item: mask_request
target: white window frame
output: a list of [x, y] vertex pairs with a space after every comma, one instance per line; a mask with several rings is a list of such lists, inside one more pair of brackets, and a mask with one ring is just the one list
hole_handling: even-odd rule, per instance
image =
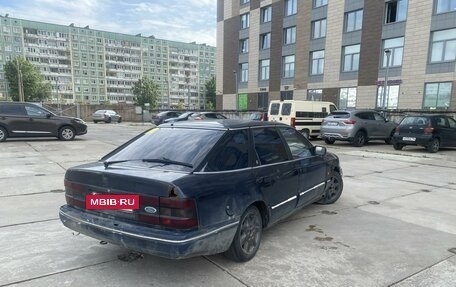
[[[454, 29], [449, 29], [436, 31], [432, 32], [432, 36], [430, 53], [430, 63], [445, 62], [450, 62], [456, 60], [456, 51], [455, 53], [456, 45], [456, 28], [452, 28]], [[434, 53], [438, 53], [438, 49], [442, 51], [436, 55]], [[445, 35], [444, 31], [450, 34], [449, 35]]]
[[245, 29], [249, 28], [250, 24], [250, 13], [246, 13], [241, 15], [240, 16], [241, 29]]
[[[402, 66], [403, 55], [404, 45], [404, 37], [399, 37], [395, 38], [385, 39], [383, 42], [383, 47], [384, 47], [383, 51], [387, 50], [391, 50], [390, 56], [389, 67], [398, 67]], [[382, 67], [384, 68], [386, 67], [387, 57], [385, 53], [383, 53], [383, 60]], [[402, 42], [400, 45], [394, 42], [397, 42], [401, 40]]]
[[242, 63], [239, 65], [240, 73], [240, 82], [248, 82], [249, 67], [248, 63]]
[[284, 33], [283, 31], [284, 39], [284, 45], [287, 45], [296, 43], [296, 26], [292, 26], [290, 27], [284, 28]]
[[316, 39], [326, 37], [326, 29], [327, 19], [325, 18], [323, 19], [321, 19], [313, 21], [311, 25], [312, 25], [312, 39]]
[[456, 0], [436, 0], [435, 3], [435, 13], [438, 14], [456, 11]]
[[325, 54], [325, 50], [316, 50], [318, 51], [313, 51], [311, 52], [310, 75], [322, 75], [324, 72]]
[[240, 40], [240, 52], [241, 54], [248, 53], [249, 51], [249, 38], [245, 38]]
[[285, 78], [292, 78], [294, 77], [295, 67], [295, 55], [286, 55], [288, 56], [283, 56], [282, 59], [283, 64], [282, 66], [283, 70], [282, 77]]
[[260, 72], [259, 75], [259, 80], [263, 81], [268, 80], [269, 80], [270, 72], [270, 59], [263, 59], [259, 61]]
[[297, 14], [297, 0], [285, 0], [285, 17]]
[[[425, 83], [424, 93], [423, 98], [423, 108], [426, 109], [448, 109], [450, 108], [452, 93], [453, 85], [452, 87], [452, 82], [432, 82], [428, 83]], [[436, 85], [435, 105], [430, 105], [426, 103], [430, 101], [431, 100], [427, 99], [428, 93], [428, 87], [432, 85]], [[440, 92], [441, 94], [442, 85], [449, 86], [449, 89], [447, 88], [444, 90], [448, 91], [448, 95], [447, 95], [444, 103], [439, 103], [439, 97], [441, 97]]]
[[[362, 29], [363, 17], [363, 10], [361, 9], [359, 10], [351, 11], [346, 13], [345, 18], [345, 32], [349, 32], [358, 31]], [[353, 21], [349, 20], [353, 18]]]
[[272, 20], [272, 6], [266, 6], [262, 8], [261, 9], [261, 23], [265, 23], [273, 21]]
[[[360, 44], [354, 44], [356, 45], [351, 45], [343, 47], [343, 72], [351, 72], [358, 71], [359, 69], [360, 49]], [[356, 50], [356, 47], [358, 47], [357, 51], [346, 51], [352, 48]], [[349, 64], [348, 66], [347, 64], [347, 60]]]
[[313, 8], [317, 8], [319, 7], [326, 6], [328, 4], [328, 0], [313, 0]]
[[260, 50], [270, 49], [271, 39], [271, 33], [269, 32], [260, 35]]

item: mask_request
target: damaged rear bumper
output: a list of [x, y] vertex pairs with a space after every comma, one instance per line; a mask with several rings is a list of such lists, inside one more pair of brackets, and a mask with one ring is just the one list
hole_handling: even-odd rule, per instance
[[208, 229], [203, 230], [185, 231], [179, 231], [163, 230], [104, 217], [81, 210], [64, 204], [60, 209], [59, 215], [62, 222], [68, 228], [94, 238], [137, 251], [149, 254], [172, 259], [179, 259], [202, 255], [207, 255], [220, 253], [226, 251], [229, 247], [233, 239], [237, 229], [238, 221], [228, 223]]

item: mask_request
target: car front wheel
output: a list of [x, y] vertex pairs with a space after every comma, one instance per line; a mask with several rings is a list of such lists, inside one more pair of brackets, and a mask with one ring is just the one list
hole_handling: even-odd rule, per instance
[[7, 131], [2, 127], [0, 127], [0, 142], [2, 142], [6, 140], [7, 136]]
[[393, 148], [396, 150], [402, 150], [405, 145], [403, 144], [393, 142]]
[[324, 139], [324, 140], [326, 144], [334, 144], [335, 143], [335, 139], [327, 138]]
[[122, 118], [118, 118], [118, 121], [116, 122], [121, 123], [122, 122]]
[[262, 219], [259, 211], [257, 207], [252, 205], [246, 210], [242, 216], [232, 243], [229, 249], [225, 252], [225, 256], [234, 261], [240, 262], [244, 262], [248, 261], [254, 257], [260, 245], [261, 238], [262, 234]]
[[427, 151], [431, 153], [436, 153], [440, 148], [440, 142], [437, 138], [433, 138], [426, 147]]
[[338, 200], [342, 193], [343, 189], [343, 181], [340, 173], [334, 170], [331, 176], [327, 182], [324, 194], [322, 199], [317, 202], [317, 203], [322, 204], [332, 204], [336, 202]]
[[111, 118], [110, 117], [106, 119], [105, 122], [106, 123], [110, 123], [111, 122]]
[[59, 134], [58, 136], [60, 140], [67, 141], [73, 140], [75, 137], [75, 131], [72, 127], [68, 126], [64, 126], [59, 130]]

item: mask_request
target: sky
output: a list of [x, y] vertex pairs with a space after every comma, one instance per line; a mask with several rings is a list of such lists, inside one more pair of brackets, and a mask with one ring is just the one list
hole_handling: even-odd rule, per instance
[[0, 0], [0, 13], [3, 17], [7, 13], [10, 17], [56, 24], [68, 25], [72, 23], [76, 26], [83, 27], [88, 25], [92, 29], [136, 35], [140, 33], [144, 36], [154, 35], [156, 38], [184, 42], [195, 42], [201, 44], [205, 43], [212, 46], [216, 46], [216, 6], [217, 0], [152, 0], [146, 1], [132, 0], [12, 0]]

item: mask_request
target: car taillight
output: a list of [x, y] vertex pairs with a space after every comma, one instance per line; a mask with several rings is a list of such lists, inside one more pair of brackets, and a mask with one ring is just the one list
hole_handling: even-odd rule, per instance
[[290, 125], [293, 127], [295, 127], [296, 120], [293, 116], [290, 121]]
[[140, 201], [140, 210], [138, 216], [138, 220], [151, 224], [163, 226], [167, 228], [180, 229], [187, 229], [196, 228], [198, 224], [196, 208], [196, 204], [194, 199], [174, 197], [157, 197], [141, 196]]
[[81, 208], [85, 208], [85, 196], [87, 192], [87, 188], [83, 185], [78, 183], [72, 182], [65, 179], [64, 181], [65, 191], [65, 198], [68, 205], [75, 206]]
[[432, 127], [427, 127], [425, 128], [424, 129], [424, 134], [433, 134], [434, 130], [434, 128]]
[[357, 122], [354, 120], [344, 120], [343, 123], [347, 124], [351, 124], [349, 125], [354, 124]]

